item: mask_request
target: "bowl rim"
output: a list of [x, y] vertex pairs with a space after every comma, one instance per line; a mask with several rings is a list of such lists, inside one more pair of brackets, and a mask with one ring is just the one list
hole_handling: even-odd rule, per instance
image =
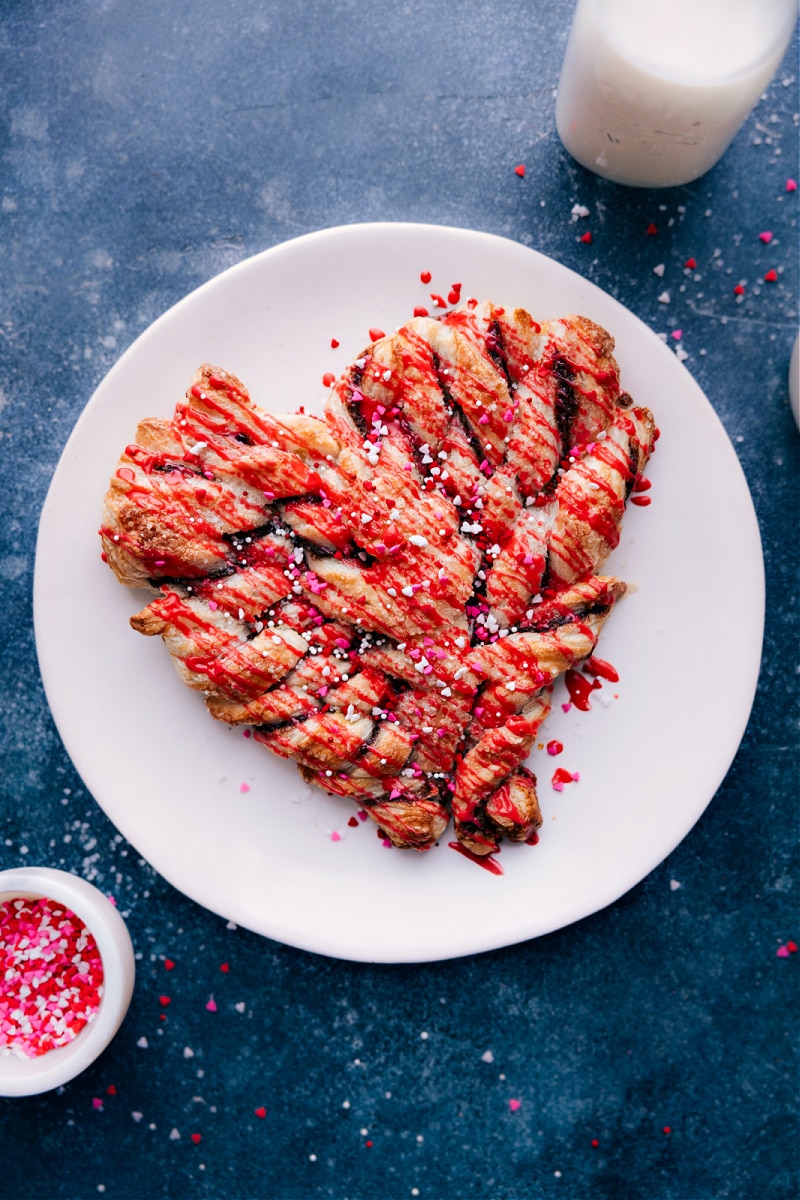
[[0, 903], [19, 897], [31, 898], [44, 897], [65, 905], [81, 920], [94, 937], [101, 958], [103, 970], [103, 993], [96, 1015], [71, 1042], [32, 1058], [0, 1053], [0, 1097], [35, 1095], [61, 1086], [76, 1076], [94, 1061], [114, 1037], [129, 1007], [135, 978], [135, 962], [133, 945], [125, 922], [110, 899], [94, 885], [76, 875], [58, 868], [23, 866], [0, 871]]

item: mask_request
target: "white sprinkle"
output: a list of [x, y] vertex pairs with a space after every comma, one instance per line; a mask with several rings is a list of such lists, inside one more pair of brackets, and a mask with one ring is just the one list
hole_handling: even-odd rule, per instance
[[144, 1049], [148, 1048], [149, 1044], [146, 1037], [141, 1037], [136, 1044], [138, 1048]]
[[190, 1059], [194, 1057], [194, 1052], [189, 1046], [183, 1048], [183, 1057], [186, 1059]]
[[675, 891], [681, 888], [682, 884], [678, 881], [674, 879], [670, 879], [670, 890]]
[[665, 263], [660, 263], [653, 268], [653, 273], [655, 274], [660, 278], [664, 276], [665, 270]]
[[409, 597], [413, 597], [414, 593], [412, 586], [407, 586], [402, 589], [402, 595]]
[[670, 295], [669, 291], [663, 291], [657, 298], [658, 302], [665, 305], [670, 303]]
[[428, 539], [421, 535], [411, 535], [409, 538], [409, 542], [416, 547], [424, 547], [428, 545]]
[[486, 1050], [481, 1056], [481, 1061], [488, 1063], [494, 1062], [494, 1058], [493, 1054], [491, 1050]]

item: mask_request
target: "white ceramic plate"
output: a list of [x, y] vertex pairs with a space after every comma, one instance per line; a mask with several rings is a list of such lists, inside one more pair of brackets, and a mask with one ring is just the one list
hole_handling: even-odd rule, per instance
[[[760, 660], [764, 601], [763, 562], [752, 501], [732, 446], [706, 398], [671, 351], [631, 313], [592, 284], [546, 257], [503, 238], [458, 229], [402, 224], [373, 224], [326, 230], [278, 246], [212, 279], [157, 320], [120, 359], [93, 396], [64, 450], [41, 516], [35, 578], [35, 629], [44, 686], [63, 741], [87, 787], [124, 836], [178, 889], [227, 919], [300, 948], [359, 961], [429, 961], [495, 948], [556, 930], [613, 902], [650, 872], [686, 835], [712, 798], [734, 757], [751, 709]], [[441, 844], [425, 855], [382, 848], [371, 822], [349, 828], [350, 804], [306, 787], [292, 766], [207, 715], [200, 697], [181, 685], [160, 640], [143, 640], [127, 623], [149, 597], [123, 589], [101, 561], [97, 530], [109, 475], [141, 416], [169, 416], [200, 362], [210, 361], [240, 375], [257, 402], [276, 411], [323, 409], [323, 373], [337, 373], [368, 344], [370, 327], [391, 330], [456, 281], [467, 295], [527, 307], [539, 320], [580, 311], [614, 332], [624, 388], [653, 409], [662, 434], [649, 469], [651, 506], [629, 507], [620, 544], [608, 566], [633, 586], [605, 627], [597, 653], [620, 671], [619, 685], [605, 684], [588, 713], [554, 707], [540, 741], [558, 738], [566, 749], [556, 760], [543, 751], [532, 756], [545, 818], [538, 847], [506, 846], [499, 858], [505, 874], [493, 876]], [[556, 793], [549, 780], [556, 765], [580, 773], [580, 781]]]

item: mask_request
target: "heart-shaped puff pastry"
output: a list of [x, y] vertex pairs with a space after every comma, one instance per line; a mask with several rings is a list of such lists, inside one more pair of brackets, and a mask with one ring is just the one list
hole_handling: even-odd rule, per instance
[[334, 383], [323, 419], [302, 415], [277, 416], [256, 406], [238, 378], [209, 364], [202, 367], [170, 420], [144, 419], [121, 457], [107, 492], [101, 534], [105, 559], [123, 583], [159, 593], [130, 623], [144, 635], [161, 635], [184, 682], [203, 693], [214, 718], [253, 727], [255, 738], [277, 754], [295, 759], [304, 777], [333, 794], [352, 797], [396, 847], [428, 848], [441, 836], [451, 817], [461, 846], [481, 856], [496, 850], [501, 839], [533, 841], [541, 821], [534, 774], [524, 765], [548, 708], [553, 680], [591, 655], [606, 617], [626, 585], [597, 573], [617, 542], [627, 499], [640, 477], [657, 436], [652, 415], [622, 392], [610, 334], [579, 315], [538, 324], [526, 311], [470, 301], [438, 318], [418, 317], [370, 345]]

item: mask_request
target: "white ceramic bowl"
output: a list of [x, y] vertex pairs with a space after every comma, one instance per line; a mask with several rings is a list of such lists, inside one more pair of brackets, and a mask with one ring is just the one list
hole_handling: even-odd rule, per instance
[[46, 867], [25, 867], [0, 872], [0, 903], [16, 897], [32, 898], [45, 897], [63, 904], [77, 915], [94, 937], [103, 964], [103, 993], [96, 1016], [71, 1042], [33, 1058], [21, 1058], [14, 1055], [0, 1054], [0, 1097], [35, 1095], [58, 1087], [76, 1076], [94, 1061], [114, 1037], [128, 1009], [133, 989], [135, 971], [133, 947], [126, 925], [114, 906], [96, 887], [68, 872]]

